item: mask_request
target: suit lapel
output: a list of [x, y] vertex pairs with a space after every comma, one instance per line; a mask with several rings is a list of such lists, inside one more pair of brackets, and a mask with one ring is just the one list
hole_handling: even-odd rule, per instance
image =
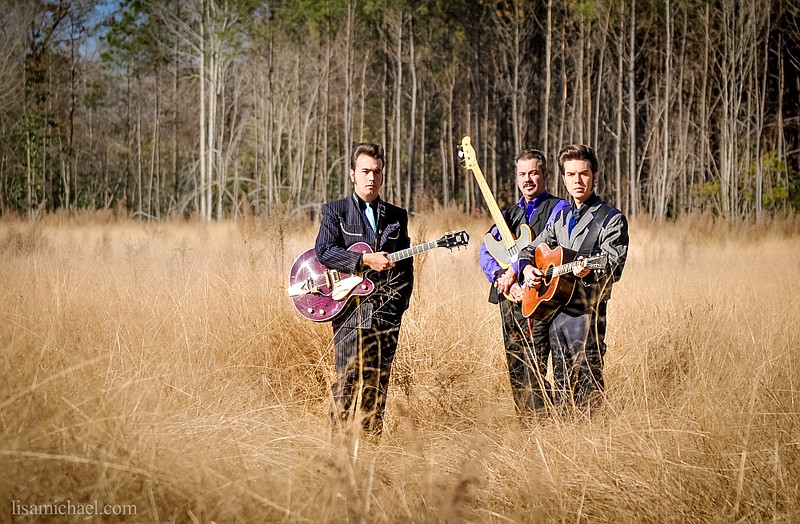
[[377, 208], [375, 243], [376, 250], [383, 242], [382, 238], [384, 229], [385, 221], [386, 208], [384, 202], [381, 200], [379, 200]]
[[[532, 217], [532, 221], [528, 224], [534, 232], [538, 231], [537, 227], [542, 218], [542, 213], [539, 212], [539, 208], [534, 213]], [[524, 214], [527, 211], [523, 209]], [[534, 236], [536, 236], [536, 233], [534, 233]]]

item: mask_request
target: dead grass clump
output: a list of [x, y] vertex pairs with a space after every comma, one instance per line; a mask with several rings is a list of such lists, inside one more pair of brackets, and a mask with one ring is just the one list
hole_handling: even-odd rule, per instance
[[48, 240], [42, 235], [42, 226], [40, 221], [32, 220], [20, 226], [12, 225], [8, 228], [0, 241], [0, 254], [12, 256], [28, 255], [47, 248], [48, 246]]

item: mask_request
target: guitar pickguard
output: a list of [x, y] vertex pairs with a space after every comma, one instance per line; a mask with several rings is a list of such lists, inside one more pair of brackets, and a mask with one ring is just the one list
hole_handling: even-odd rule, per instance
[[520, 229], [520, 234], [519, 238], [515, 239], [513, 247], [507, 248], [505, 243], [501, 240], [496, 240], [489, 232], [485, 237], [485, 244], [488, 252], [498, 263], [505, 270], [518, 260], [520, 252], [532, 242], [532, 232], [530, 228], [527, 224], [523, 224]]

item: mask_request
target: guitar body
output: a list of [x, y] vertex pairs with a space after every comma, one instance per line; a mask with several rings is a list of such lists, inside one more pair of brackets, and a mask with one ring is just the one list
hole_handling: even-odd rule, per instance
[[[296, 309], [303, 317], [316, 322], [330, 321], [340, 314], [345, 307], [349, 299], [355, 296], [368, 296], [375, 290], [375, 284], [363, 275], [346, 273], [324, 266], [317, 258], [315, 250], [311, 247], [295, 259], [290, 270], [288, 292]], [[390, 261], [397, 262], [438, 247], [452, 249], [468, 245], [469, 236], [465, 230], [448, 232], [438, 239], [404, 249], [387, 255]], [[346, 249], [350, 252], [364, 254], [374, 252], [367, 243], [359, 242]]]
[[[315, 249], [311, 248], [304, 252], [295, 259], [291, 268], [289, 278], [289, 293], [298, 312], [307, 319], [317, 322], [329, 321], [336, 317], [345, 307], [350, 297], [357, 296], [366, 296], [374, 292], [375, 286], [373, 282], [362, 276], [349, 274], [330, 269], [320, 263], [316, 256]], [[368, 244], [361, 242], [348, 247], [348, 251], [358, 253], [371, 253], [372, 250]]]
[[485, 237], [485, 244], [488, 252], [498, 263], [503, 269], [507, 269], [513, 263], [518, 260], [520, 251], [529, 245], [532, 240], [532, 232], [530, 228], [526, 223], [520, 226], [520, 237], [514, 240], [513, 246], [510, 250], [502, 240], [496, 240], [491, 233], [487, 233]]
[[[544, 277], [541, 286], [537, 289], [526, 288], [522, 303], [522, 312], [525, 317], [531, 317], [536, 320], [545, 321], [549, 320], [571, 299], [577, 280], [570, 274], [550, 278]], [[576, 252], [560, 246], [551, 250], [545, 243], [536, 247], [534, 265], [547, 276], [549, 267], [551, 275], [553, 268], [572, 262], [575, 258]]]

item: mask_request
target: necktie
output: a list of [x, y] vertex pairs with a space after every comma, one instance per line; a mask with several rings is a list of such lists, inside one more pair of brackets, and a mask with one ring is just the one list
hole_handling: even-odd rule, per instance
[[568, 235], [571, 239], [571, 234], [578, 217], [577, 218], [578, 213], [573, 211], [573, 212], [570, 217], [568, 228]]
[[365, 210], [365, 214], [368, 221], [373, 231], [376, 232], [376, 225], [374, 209], [371, 205], [367, 204]]

